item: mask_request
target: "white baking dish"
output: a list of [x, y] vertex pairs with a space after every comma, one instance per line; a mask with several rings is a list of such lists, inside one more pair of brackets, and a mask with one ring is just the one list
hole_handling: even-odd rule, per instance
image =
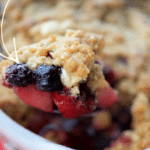
[[7, 150], [73, 150], [70, 148], [68, 148], [64, 146], [60, 145], [57, 144], [47, 140], [31, 132], [20, 125], [18, 124], [14, 121], [1, 110], [0, 111], [0, 139], [2, 139], [5, 144], [5, 147], [7, 147]]

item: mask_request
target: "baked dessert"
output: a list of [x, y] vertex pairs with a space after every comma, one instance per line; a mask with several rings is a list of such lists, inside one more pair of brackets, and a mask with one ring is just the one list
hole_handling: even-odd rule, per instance
[[[150, 80], [149, 75], [149, 63], [150, 57], [149, 53], [150, 41], [149, 14], [150, 2], [138, 0], [137, 1], [117, 0], [88, 0], [84, 1], [80, 0], [76, 1], [64, 0], [44, 0], [40, 1], [32, 0], [24, 0], [20, 1], [14, 0], [9, 3], [6, 12], [3, 29], [4, 31], [4, 40], [7, 48], [10, 52], [14, 50], [13, 45], [12, 38], [16, 38], [17, 49], [23, 46], [38, 42], [46, 38], [51, 34], [58, 34], [64, 36], [66, 29], [80, 29], [86, 32], [92, 32], [103, 35], [105, 39], [105, 46], [96, 60], [101, 60], [114, 71], [115, 85], [111, 83], [112, 78], [104, 76], [107, 78], [109, 83], [118, 90], [120, 99], [119, 102], [108, 109], [100, 112], [95, 116], [90, 118], [94, 124], [84, 121], [89, 118], [82, 118], [82, 121], [87, 122], [80, 128], [84, 133], [85, 126], [90, 126], [90, 132], [92, 132], [94, 126], [96, 135], [94, 136], [95, 144], [91, 149], [94, 149], [94, 146], [99, 150], [109, 146], [108, 149], [116, 149], [120, 150], [125, 149], [133, 149], [142, 150], [150, 147], [149, 144], [149, 87]], [[45, 116], [34, 113], [27, 110], [23, 111], [17, 108], [24, 107], [17, 102], [16, 104], [17, 97], [12, 98], [11, 94], [6, 94], [3, 92], [3, 88], [8, 89], [12, 94], [12, 90], [4, 87], [0, 87], [2, 91], [0, 91], [0, 107], [11, 117], [15, 120], [20, 123], [21, 118], [25, 118], [24, 114], [26, 111], [36, 118], [36, 116]], [[114, 141], [124, 130], [128, 130], [117, 140], [109, 148], [110, 141]], [[36, 121], [32, 118], [32, 123], [23, 123], [22, 126], [27, 126], [27, 124], [33, 125]], [[2, 10], [7, 0], [2, 0]], [[83, 143], [82, 134], [77, 137]], [[27, 128], [33, 131], [36, 126]], [[89, 148], [90, 142], [85, 142]], [[52, 114], [49, 119], [56, 116]], [[56, 117], [56, 122], [60, 122], [61, 118], [59, 121]], [[5, 82], [4, 85], [11, 86]], [[71, 148], [76, 148], [77, 144]], [[87, 149], [77, 147], [77, 149]], [[74, 139], [72, 143], [76, 143]], [[38, 122], [45, 122], [41, 120]]]
[[[101, 35], [96, 34], [92, 33], [86, 33], [80, 30], [68, 30], [64, 36], [58, 36], [52, 35], [48, 38], [43, 40], [38, 43], [27, 46], [20, 48], [17, 52], [18, 58], [20, 63], [15, 63], [9, 60], [2, 61], [1, 64], [3, 74], [3, 78], [5, 78], [6, 83], [10, 84], [15, 92], [23, 102], [47, 112], [54, 112], [54, 106], [56, 105], [59, 110], [63, 115], [65, 117], [70, 118], [74, 118], [79, 117], [85, 114], [93, 112], [98, 105], [101, 108], [105, 108], [110, 106], [117, 102], [119, 98], [116, 90], [112, 89], [108, 82], [104, 78], [100, 61], [96, 59], [98, 55], [100, 55], [102, 50], [104, 46], [104, 41]], [[14, 52], [12, 52], [12, 57], [16, 56]]]

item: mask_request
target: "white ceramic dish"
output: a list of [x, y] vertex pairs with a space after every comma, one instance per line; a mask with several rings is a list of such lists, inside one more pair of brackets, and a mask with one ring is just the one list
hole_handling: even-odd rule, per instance
[[20, 125], [18, 124], [9, 117], [1, 110], [0, 111], [0, 139], [2, 139], [4, 141], [5, 145], [7, 148], [7, 150], [73, 150], [73, 149], [60, 145], [56, 144], [45, 139], [31, 132]]

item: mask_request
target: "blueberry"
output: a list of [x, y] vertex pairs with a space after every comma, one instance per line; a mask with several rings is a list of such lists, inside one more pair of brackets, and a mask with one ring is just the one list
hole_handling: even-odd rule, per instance
[[48, 66], [44, 65], [39, 66], [34, 72], [34, 75], [35, 85], [38, 90], [41, 91], [49, 92], [50, 91], [57, 91], [61, 89], [62, 89], [63, 86], [60, 79], [61, 69], [62, 68], [52, 65]]
[[18, 64], [11, 65], [7, 68], [6, 73], [6, 81], [11, 85], [15, 87], [25, 87], [30, 83], [32, 82], [32, 76], [33, 74], [31, 69], [29, 69], [27, 65], [22, 63], [18, 63]]

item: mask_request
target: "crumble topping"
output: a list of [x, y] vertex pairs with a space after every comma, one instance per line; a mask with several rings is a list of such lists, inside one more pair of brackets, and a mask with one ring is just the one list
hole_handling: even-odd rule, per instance
[[144, 93], [149, 97], [150, 97], [150, 73], [149, 72], [143, 73], [145, 72], [141, 73], [141, 74], [137, 83], [137, 87], [138, 91], [142, 91]]
[[91, 71], [88, 77], [88, 80], [87, 84], [89, 88], [93, 91], [94, 91], [98, 88], [96, 87], [103, 87], [107, 85], [108, 84], [105, 80], [103, 74], [103, 73], [99, 65], [95, 64], [93, 64]]
[[[27, 65], [30, 69], [34, 70], [40, 65], [46, 64], [47, 65], [51, 65], [53, 64], [62, 68], [61, 81], [64, 85], [70, 88], [74, 95], [75, 95], [79, 94], [79, 90], [78, 87], [79, 83], [87, 81], [87, 77], [88, 79], [88, 83], [87, 83], [92, 91], [96, 91], [94, 90], [101, 84], [104, 79], [102, 72], [99, 66], [94, 64], [94, 59], [95, 61], [96, 55], [100, 54], [102, 49], [104, 46], [104, 42], [102, 37], [103, 36], [92, 33], [84, 33], [83, 31], [79, 30], [67, 30], [65, 36], [58, 36], [52, 35], [48, 38], [43, 40], [38, 43], [33, 44], [29, 46], [21, 47], [23, 48], [18, 49], [17, 53], [19, 61], [20, 62], [27, 63]], [[4, 65], [3, 71], [4, 73], [9, 64], [14, 63], [10, 60], [6, 61], [8, 64]], [[15, 52], [12, 52], [12, 57], [16, 58], [15, 57]], [[105, 80], [104, 83], [105, 85]]]

